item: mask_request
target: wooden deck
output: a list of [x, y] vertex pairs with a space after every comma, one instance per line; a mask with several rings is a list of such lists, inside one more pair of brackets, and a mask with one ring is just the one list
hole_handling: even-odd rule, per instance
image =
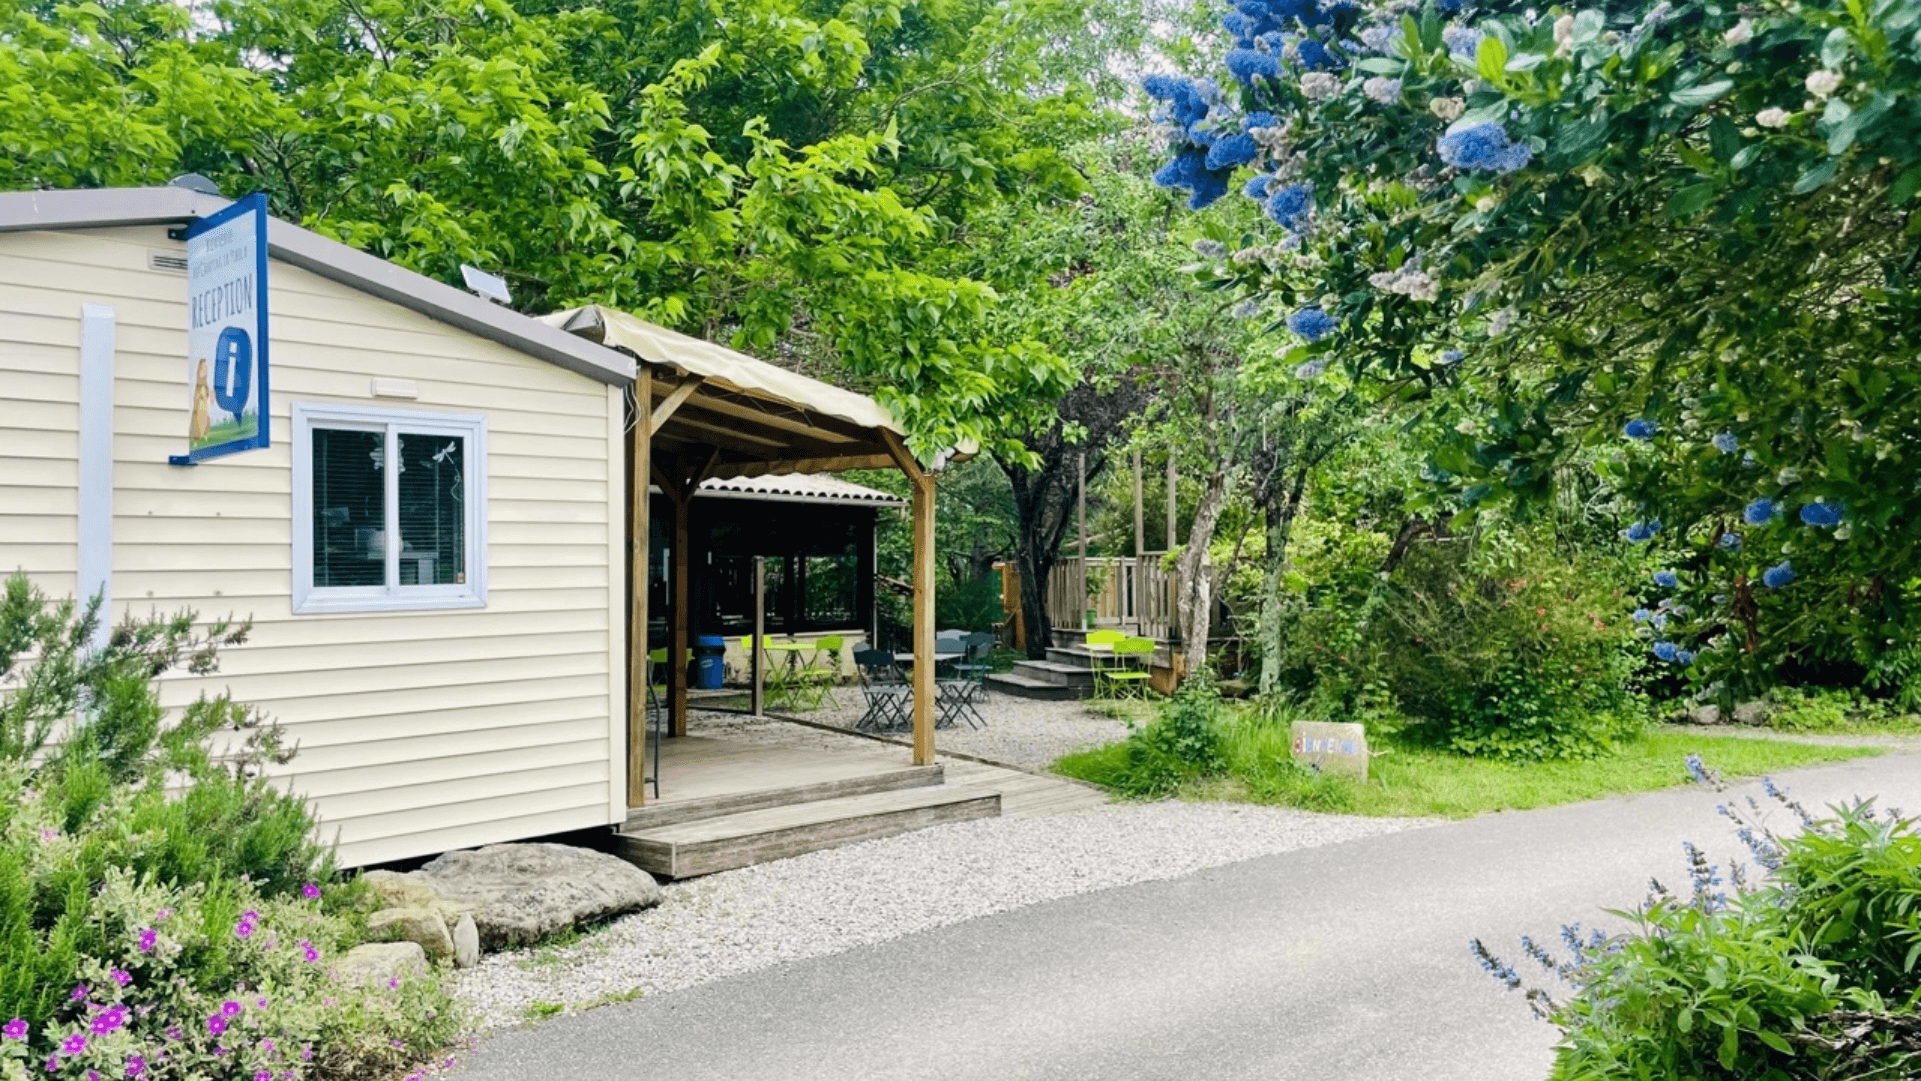
[[[932, 766], [914, 767], [908, 748], [841, 735], [829, 735], [795, 725], [789, 739], [750, 741], [690, 735], [668, 739], [661, 745], [661, 797], [631, 811], [615, 845], [620, 855], [653, 873], [678, 878], [731, 869], [944, 823], [1001, 815], [1024, 817], [1082, 810], [1109, 802], [1103, 791], [1075, 782], [952, 757]], [[769, 728], [774, 737], [784, 736], [783, 728]]]

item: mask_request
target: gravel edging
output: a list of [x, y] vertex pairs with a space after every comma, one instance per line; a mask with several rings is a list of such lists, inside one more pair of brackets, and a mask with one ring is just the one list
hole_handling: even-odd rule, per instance
[[1165, 879], [1263, 856], [1365, 838], [1431, 824], [1432, 820], [1346, 817], [1246, 805], [1164, 802], [1119, 805], [1057, 816], [956, 823], [668, 885], [660, 907], [618, 919], [576, 945], [497, 953], [454, 977], [455, 994], [469, 1006], [478, 1031], [521, 1024], [537, 1002], [576, 1009], [641, 995], [656, 995], [779, 964], [832, 954], [942, 926], [1098, 890]]

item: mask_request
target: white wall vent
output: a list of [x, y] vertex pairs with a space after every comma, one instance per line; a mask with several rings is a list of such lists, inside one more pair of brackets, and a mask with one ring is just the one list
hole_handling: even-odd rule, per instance
[[184, 275], [189, 267], [185, 252], [178, 252], [149, 250], [147, 262], [150, 270]]

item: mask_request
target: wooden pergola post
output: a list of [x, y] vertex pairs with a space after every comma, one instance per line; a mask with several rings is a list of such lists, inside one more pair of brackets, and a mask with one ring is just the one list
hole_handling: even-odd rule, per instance
[[913, 757], [913, 765], [930, 765], [935, 761], [934, 728], [937, 689], [935, 667], [935, 595], [934, 572], [935, 550], [935, 482], [933, 476], [922, 469], [896, 434], [885, 432], [886, 443], [896, 463], [912, 483], [913, 589]]
[[650, 508], [649, 479], [652, 473], [651, 448], [652, 434], [651, 373], [646, 365], [638, 365], [635, 386], [634, 427], [632, 432], [630, 533], [631, 565], [629, 586], [630, 606], [628, 717], [627, 800], [630, 807], [644, 806], [648, 747], [646, 705], [649, 692], [648, 653], [648, 609], [650, 542]]

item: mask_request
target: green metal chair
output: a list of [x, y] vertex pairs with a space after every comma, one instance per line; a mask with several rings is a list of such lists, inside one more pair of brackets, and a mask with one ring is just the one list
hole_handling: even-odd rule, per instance
[[[771, 636], [764, 635], [759, 639], [760, 649], [759, 654], [763, 681], [764, 705], [771, 707], [791, 706], [797, 703], [797, 689], [786, 651], [767, 648], [772, 641]], [[747, 657], [747, 679], [751, 683], [751, 673], [756, 651], [754, 636], [746, 635], [737, 640]]]
[[1102, 697], [1146, 697], [1151, 677], [1148, 667], [1156, 644], [1147, 638], [1124, 638], [1112, 646], [1113, 664], [1096, 672], [1097, 696]]
[[798, 690], [805, 700], [809, 709], [819, 708], [830, 700], [838, 710], [839, 703], [833, 687], [839, 682], [841, 654], [845, 644], [844, 635], [829, 635], [816, 640], [809, 664], [798, 672], [800, 684]]
[[1102, 671], [1113, 666], [1114, 646], [1127, 638], [1122, 632], [1111, 630], [1097, 630], [1085, 634], [1084, 647], [1090, 654], [1089, 666], [1095, 673], [1095, 688], [1097, 696], [1102, 696]]

